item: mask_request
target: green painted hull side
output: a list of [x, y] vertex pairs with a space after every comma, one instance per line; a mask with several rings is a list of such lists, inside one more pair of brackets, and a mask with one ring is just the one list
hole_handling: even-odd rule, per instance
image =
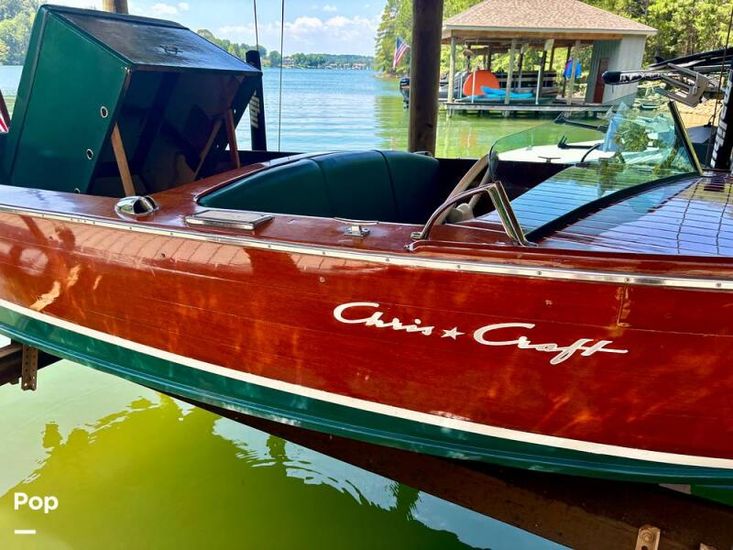
[[716, 483], [732, 483], [733, 470], [671, 465], [595, 454], [509, 440], [434, 426], [305, 397], [213, 374], [109, 343], [34, 319], [0, 307], [0, 332], [16, 340], [58, 356], [172, 395], [230, 410], [277, 421], [285, 421], [305, 428], [366, 441], [444, 457], [483, 461], [516, 467], [578, 475], [650, 482], [687, 483], [695, 482]]

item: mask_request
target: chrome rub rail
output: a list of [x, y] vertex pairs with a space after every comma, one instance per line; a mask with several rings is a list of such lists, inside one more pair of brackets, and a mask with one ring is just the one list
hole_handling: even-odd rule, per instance
[[657, 286], [694, 289], [723, 290], [733, 290], [733, 279], [690, 277], [676, 277], [594, 270], [563, 269], [554, 267], [542, 268], [514, 264], [492, 263], [467, 260], [458, 262], [444, 259], [418, 257], [413, 254], [381, 254], [377, 252], [353, 251], [330, 247], [319, 247], [275, 241], [267, 241], [249, 237], [229, 236], [198, 231], [170, 230], [121, 221], [113, 221], [0, 205], [0, 212], [22, 216], [30, 215], [38, 218], [153, 235], [164, 236], [268, 250], [408, 267], [416, 267], [438, 270], [560, 280], [567, 280], [625, 285]]

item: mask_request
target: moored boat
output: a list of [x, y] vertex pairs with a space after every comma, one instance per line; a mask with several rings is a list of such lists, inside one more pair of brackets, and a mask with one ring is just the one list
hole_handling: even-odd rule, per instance
[[[0, 201], [0, 332], [15, 340], [189, 400], [322, 431], [437, 455], [577, 474], [657, 481], [729, 483], [733, 478], [732, 332], [727, 314], [733, 294], [733, 226], [729, 216], [730, 176], [702, 173], [672, 104], [663, 104], [656, 115], [669, 121], [668, 131], [650, 133], [634, 107], [617, 111], [607, 129], [614, 154], [537, 176], [531, 162], [502, 176], [502, 159], [485, 157], [473, 164], [393, 151], [352, 151], [284, 156], [264, 151], [236, 153], [233, 128], [259, 87], [261, 72], [173, 23], [58, 7], [43, 7], [38, 15], [8, 135], [3, 137]], [[76, 97], [61, 97], [46, 87], [55, 77], [63, 47], [75, 52], [74, 63], [65, 68]], [[99, 69], [93, 78], [80, 78], [92, 62]], [[48, 112], [62, 117], [48, 126]]]

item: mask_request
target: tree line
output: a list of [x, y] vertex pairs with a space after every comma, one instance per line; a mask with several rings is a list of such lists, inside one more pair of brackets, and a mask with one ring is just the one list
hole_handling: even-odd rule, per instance
[[[732, 4], [730, 0], [584, 0], [589, 4], [619, 15], [632, 19], [657, 29], [658, 33], [647, 40], [645, 55], [645, 63], [653, 62], [656, 57], [669, 58], [722, 47], [726, 44]], [[375, 49], [375, 67], [386, 74], [405, 74], [409, 69], [409, 52], [402, 59], [396, 69], [392, 67], [396, 38], [401, 38], [409, 44], [411, 40], [412, 14], [412, 0], [386, 0], [377, 33]], [[444, 19], [464, 11], [483, 0], [444, 0]], [[441, 68], [445, 73], [448, 65], [446, 48], [441, 49]], [[507, 60], [498, 55], [496, 62], [499, 69], [507, 65]]]
[[[36, 13], [41, 3], [41, 0], [0, 0], [0, 65], [19, 65], [23, 64], [28, 46], [31, 30]], [[363, 56], [320, 54], [309, 54], [297, 53], [289, 57], [289, 65], [300, 67], [315, 68], [329, 66], [351, 66], [355, 64], [364, 64], [371, 67], [372, 58]], [[197, 34], [216, 44], [229, 53], [245, 60], [246, 51], [256, 49], [256, 46], [244, 43], [238, 43], [216, 37], [209, 29], [199, 29]], [[263, 66], [278, 67], [282, 64], [281, 54], [275, 50], [269, 51], [263, 46], [258, 47]]]
[[357, 65], [362, 65], [371, 68], [373, 63], [373, 58], [368, 56], [349, 54], [332, 54], [314, 53], [310, 54], [296, 53], [286, 57], [284, 61], [285, 66], [292, 66], [302, 68], [322, 68], [326, 67], [351, 68]]
[[217, 45], [229, 53], [239, 58], [244, 60], [247, 51], [256, 49], [259, 51], [263, 66], [279, 67], [281, 63], [281, 56], [279, 52], [275, 50], [268, 52], [266, 48], [260, 45], [259, 47], [243, 43], [235, 43], [225, 39], [221, 39], [217, 37], [209, 29], [200, 29], [196, 33]]

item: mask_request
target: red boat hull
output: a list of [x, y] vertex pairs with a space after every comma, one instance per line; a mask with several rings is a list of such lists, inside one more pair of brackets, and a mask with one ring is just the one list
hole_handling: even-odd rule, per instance
[[[395, 243], [408, 235], [396, 234], [388, 241], [393, 250], [369, 250], [363, 241], [341, 236], [338, 221], [279, 216], [255, 237], [188, 227], [180, 221], [196, 207], [184, 197], [161, 194], [161, 211], [146, 222], [130, 222], [110, 215], [114, 199], [53, 194], [55, 202], [74, 199], [75, 212], [64, 214], [47, 211], [42, 193], [12, 189], [16, 204], [0, 213], [1, 331], [47, 350], [179, 395], [216, 405], [418, 450], [572, 472], [653, 480], [698, 478], [733, 480], [733, 371], [730, 367], [733, 345], [727, 315], [733, 305], [731, 292], [706, 283], [728, 267], [717, 262], [682, 264], [669, 285], [653, 279], [660, 262], [651, 257], [630, 265], [597, 254], [559, 259], [542, 250], [510, 259], [506, 253], [478, 261], [470, 248], [441, 255], [430, 249], [409, 253]], [[299, 242], [298, 223], [306, 224], [315, 240], [340, 242], [332, 247]], [[251, 397], [261, 388], [278, 394], [268, 405], [267, 396]], [[700, 278], [683, 283], [693, 271]], [[625, 284], [623, 273], [636, 273]], [[192, 195], [207, 187], [199, 183]]]

